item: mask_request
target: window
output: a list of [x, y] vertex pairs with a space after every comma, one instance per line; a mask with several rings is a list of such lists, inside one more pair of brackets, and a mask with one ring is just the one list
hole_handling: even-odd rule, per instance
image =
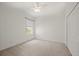
[[30, 36], [34, 36], [34, 21], [27, 18], [25, 18], [24, 25], [24, 30], [26, 35]]

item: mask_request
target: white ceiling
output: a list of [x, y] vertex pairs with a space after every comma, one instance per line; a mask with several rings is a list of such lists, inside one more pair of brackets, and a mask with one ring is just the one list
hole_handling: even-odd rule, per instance
[[60, 13], [64, 11], [68, 5], [70, 3], [62, 2], [39, 2], [41, 9], [40, 8], [41, 12], [39, 13], [35, 13], [33, 9], [35, 2], [3, 2], [5, 3], [0, 3], [0, 6], [6, 6], [18, 8], [25, 10], [27, 13], [33, 16], [44, 15], [49, 15], [50, 14], [51, 15]]

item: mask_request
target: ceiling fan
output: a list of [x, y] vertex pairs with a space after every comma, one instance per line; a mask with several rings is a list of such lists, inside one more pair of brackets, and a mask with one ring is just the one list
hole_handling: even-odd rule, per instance
[[34, 7], [33, 8], [34, 12], [40, 12], [40, 7], [41, 9], [39, 2], [35, 2], [37, 3], [34, 3]]
[[40, 2], [35, 2], [34, 5], [33, 9], [35, 13], [36, 11], [37, 13], [41, 11], [41, 9], [45, 7], [47, 5], [43, 3], [42, 5]]

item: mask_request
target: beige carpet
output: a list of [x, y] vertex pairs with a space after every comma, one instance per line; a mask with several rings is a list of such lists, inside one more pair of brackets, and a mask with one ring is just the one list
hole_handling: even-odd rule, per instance
[[4, 50], [0, 52], [0, 55], [5, 56], [71, 56], [71, 54], [66, 46], [62, 43], [53, 42], [44, 40], [34, 40], [30, 41], [26, 43], [24, 43], [20, 45], [7, 49]]

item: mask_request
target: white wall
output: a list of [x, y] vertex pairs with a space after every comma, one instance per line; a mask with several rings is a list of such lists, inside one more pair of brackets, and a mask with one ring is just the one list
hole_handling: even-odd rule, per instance
[[60, 42], [65, 43], [65, 22], [64, 15], [61, 13], [53, 15], [49, 16], [51, 15], [47, 16], [41, 16], [36, 19], [36, 30], [37, 38], [40, 39], [52, 41]]
[[68, 20], [69, 20], [68, 25], [69, 23], [68, 31], [69, 35], [68, 36], [68, 40], [67, 44], [68, 42], [68, 47], [70, 50], [73, 56], [74, 55], [79, 56], [79, 4], [69, 17]]
[[14, 46], [15, 45], [23, 42], [29, 39], [28, 38], [25, 34], [24, 31], [24, 18], [26, 15], [26, 13], [22, 10], [15, 8], [8, 7], [0, 6], [0, 50], [10, 47]]

